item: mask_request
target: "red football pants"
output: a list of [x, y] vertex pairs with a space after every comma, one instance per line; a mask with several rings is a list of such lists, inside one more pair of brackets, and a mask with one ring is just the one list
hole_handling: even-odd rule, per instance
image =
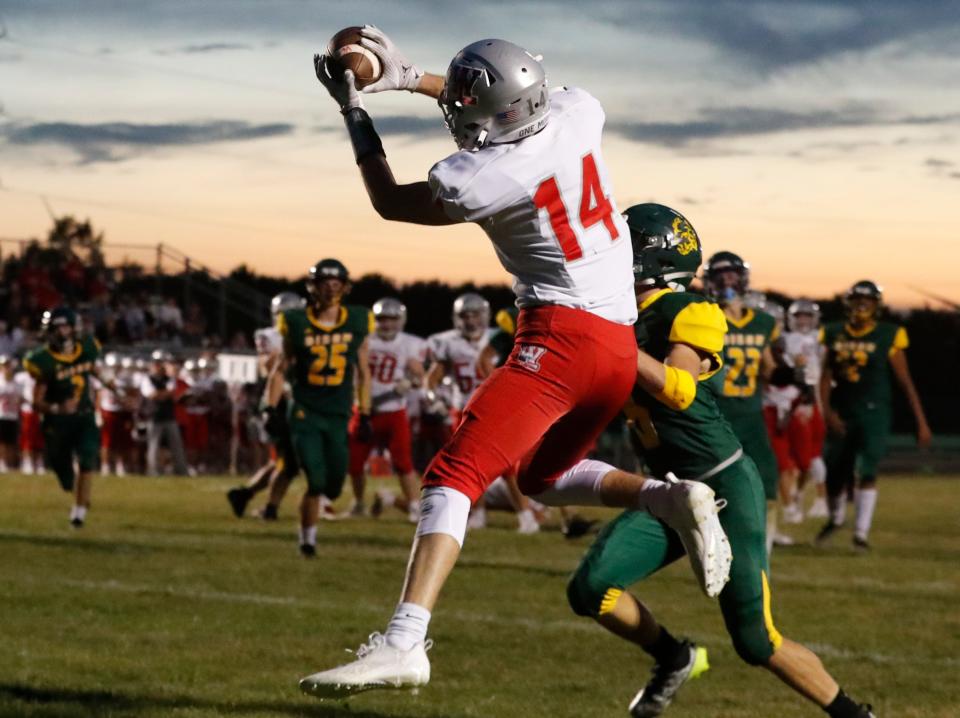
[[463, 421], [426, 470], [424, 485], [452, 487], [476, 501], [496, 478], [519, 464], [519, 486], [526, 495], [537, 495], [549, 487], [561, 473], [585, 456], [604, 429], [626, 403], [635, 381], [637, 348], [632, 327], [611, 322], [585, 311], [550, 305], [520, 311], [515, 346], [506, 364], [494, 372], [479, 388], [465, 408]]
[[355, 425], [359, 418], [355, 417], [349, 440], [349, 471], [352, 476], [362, 476], [369, 455], [375, 446], [388, 448], [392, 464], [397, 474], [406, 475], [413, 471], [411, 444], [412, 444], [409, 420], [405, 408], [397, 411], [374, 414], [371, 418], [373, 437], [370, 442], [361, 442], [355, 438]]

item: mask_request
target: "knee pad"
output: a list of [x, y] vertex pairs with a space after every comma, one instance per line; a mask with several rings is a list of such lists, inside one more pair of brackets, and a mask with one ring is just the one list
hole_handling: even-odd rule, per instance
[[466, 531], [471, 502], [470, 497], [455, 489], [444, 486], [429, 486], [422, 491], [420, 507], [420, 518], [416, 532], [416, 537], [436, 533], [442, 533], [451, 536], [462, 547]]

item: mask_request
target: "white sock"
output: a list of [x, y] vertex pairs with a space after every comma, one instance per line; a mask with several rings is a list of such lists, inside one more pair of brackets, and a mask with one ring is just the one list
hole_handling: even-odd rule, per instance
[[845, 491], [838, 496], [828, 498], [828, 502], [830, 509], [830, 515], [832, 523], [838, 526], [844, 524], [846, 516], [846, 505], [847, 501]]
[[316, 545], [317, 530], [317, 526], [303, 527], [301, 525], [299, 534], [301, 545], [305, 544], [310, 545]]
[[855, 498], [855, 536], [863, 540], [867, 539], [871, 526], [878, 496], [876, 488], [858, 489]]
[[549, 506], [602, 506], [601, 493], [602, 480], [610, 472], [616, 470], [613, 466], [600, 461], [592, 460], [582, 460], [563, 473], [550, 488], [536, 496], [538, 501]]
[[427, 631], [432, 612], [417, 604], [402, 601], [398, 605], [385, 633], [386, 642], [394, 648], [405, 651], [409, 650], [426, 639]]
[[70, 515], [70, 520], [78, 519], [82, 521], [86, 519], [85, 518], [87, 513], [87, 508], [79, 505], [74, 505], [71, 510]]
[[808, 475], [815, 485], [821, 485], [825, 483], [826, 477], [826, 467], [822, 457], [818, 456], [811, 460], [808, 470]]

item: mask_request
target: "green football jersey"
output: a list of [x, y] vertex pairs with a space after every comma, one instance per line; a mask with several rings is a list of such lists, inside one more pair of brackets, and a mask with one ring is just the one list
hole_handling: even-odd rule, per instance
[[55, 352], [47, 344], [34, 349], [26, 355], [23, 361], [24, 368], [32, 375], [37, 382], [46, 385], [46, 402], [59, 404], [72, 397], [78, 398], [77, 413], [90, 413], [94, 411], [94, 404], [90, 381], [90, 376], [100, 355], [100, 346], [96, 339], [91, 336], [84, 336], [79, 339], [72, 354], [68, 355]]
[[727, 318], [728, 329], [724, 344], [724, 358], [725, 368], [719, 407], [725, 416], [734, 417], [762, 413], [762, 392], [759, 382], [759, 378], [764, 350], [780, 336], [774, 317], [766, 313], [747, 309], [741, 320], [737, 321]]
[[888, 322], [879, 321], [862, 331], [856, 331], [842, 322], [828, 323], [821, 330], [821, 342], [826, 348], [826, 366], [830, 369], [835, 385], [830, 397], [831, 405], [842, 412], [879, 406], [889, 406], [892, 400], [891, 375], [889, 357], [897, 351], [906, 349], [910, 344], [904, 327]]
[[372, 312], [362, 306], [342, 305], [337, 323], [325, 326], [316, 320], [310, 307], [285, 311], [278, 318], [278, 329], [284, 337], [287, 355], [294, 360], [288, 371], [294, 402], [317, 414], [350, 416], [354, 401], [354, 368], [358, 361], [358, 351], [365, 338], [374, 330], [374, 320]]
[[724, 334], [727, 328], [722, 311], [717, 305], [696, 294], [663, 290], [647, 299], [640, 307], [635, 330], [639, 347], [654, 358], [663, 362], [674, 343], [684, 343], [713, 355], [712, 368], [698, 378], [697, 392], [693, 402], [684, 410], [672, 409], [637, 386], [624, 412], [631, 426], [634, 447], [654, 475], [662, 477], [671, 470], [681, 478], [691, 479], [700, 477], [731, 457], [741, 448], [729, 424], [721, 414], [717, 401], [722, 382], [722, 350]]

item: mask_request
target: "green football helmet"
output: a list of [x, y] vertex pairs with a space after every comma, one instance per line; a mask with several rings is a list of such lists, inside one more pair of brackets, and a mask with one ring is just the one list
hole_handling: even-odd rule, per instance
[[[310, 268], [306, 282], [306, 288], [313, 304], [325, 304], [338, 303], [347, 292], [349, 280], [349, 273], [344, 264], [335, 258], [324, 258]], [[330, 279], [340, 280], [343, 284], [341, 288], [334, 290], [329, 287], [323, 289], [324, 281]]]
[[[720, 251], [711, 256], [706, 264], [704, 285], [708, 296], [720, 302], [728, 301], [737, 297], [743, 297], [748, 291], [750, 280], [750, 266], [738, 255], [729, 251]], [[726, 278], [726, 272], [736, 272], [737, 278], [733, 285], [728, 284]]]
[[702, 247], [698, 235], [687, 219], [671, 208], [655, 203], [645, 203], [629, 207], [623, 215], [630, 229], [633, 252], [633, 268], [636, 285], [642, 287], [672, 288], [678, 290], [686, 289], [695, 276], [702, 260]]
[[61, 306], [44, 312], [41, 321], [41, 335], [50, 348], [59, 353], [72, 352], [77, 338], [82, 330], [82, 324], [79, 316], [72, 308]]
[[[846, 293], [844, 297], [844, 303], [848, 317], [852, 320], [868, 321], [874, 318], [879, 312], [882, 302], [882, 287], [870, 280], [859, 280]], [[865, 302], [861, 300], [870, 300]]]

